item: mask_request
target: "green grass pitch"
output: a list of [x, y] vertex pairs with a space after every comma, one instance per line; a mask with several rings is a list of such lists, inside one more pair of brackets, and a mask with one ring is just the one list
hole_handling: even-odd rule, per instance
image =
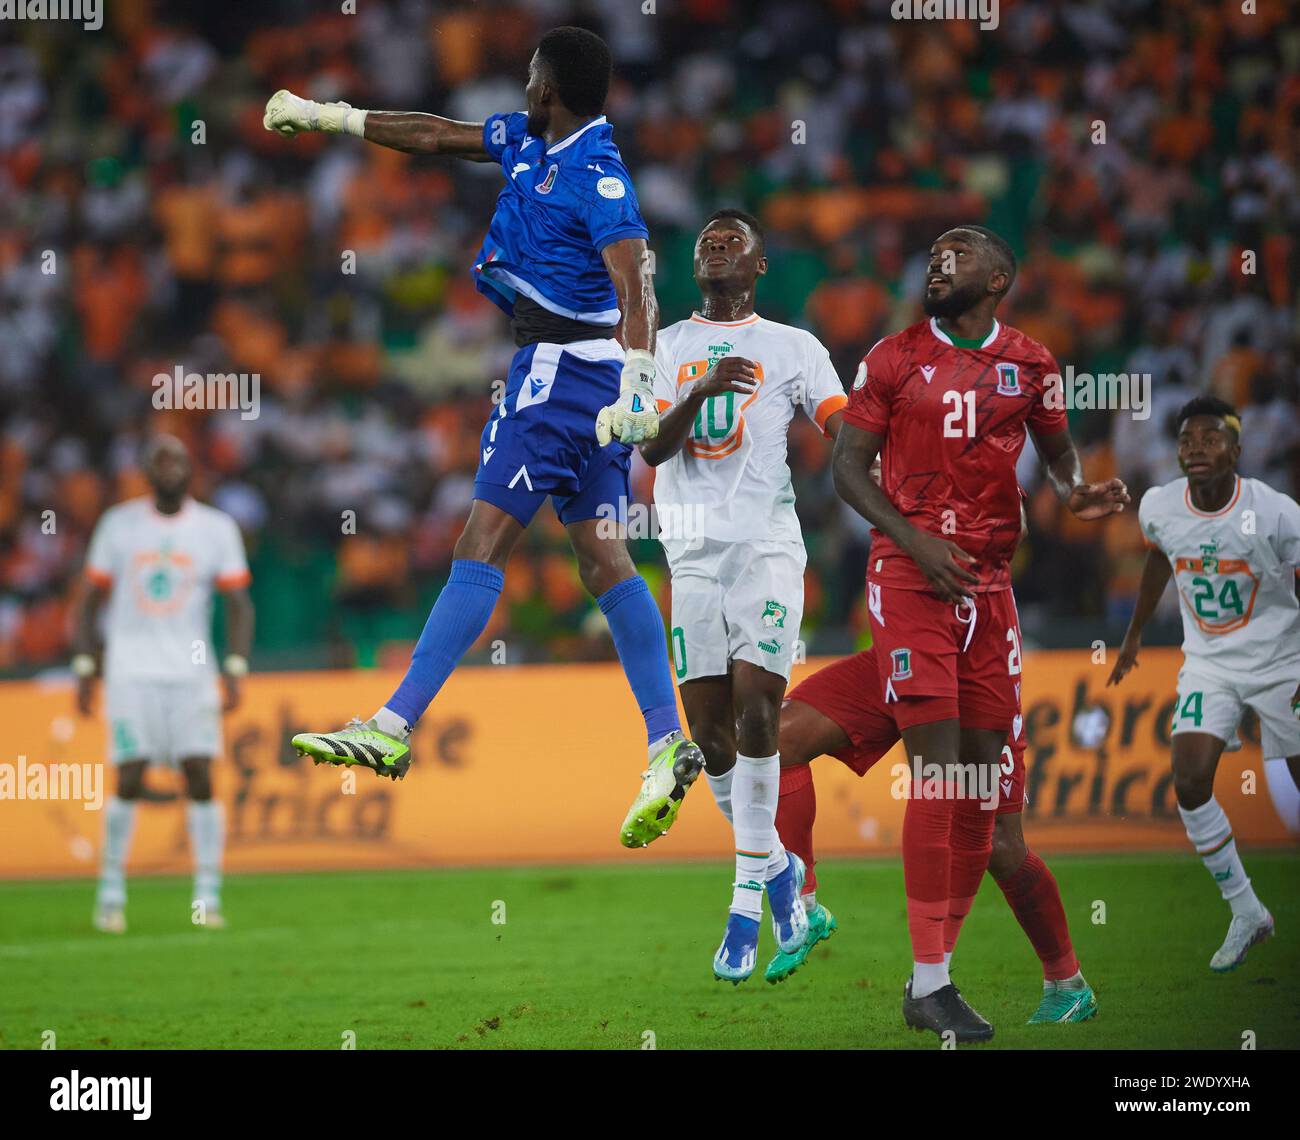
[[[0, 883], [0, 1047], [34, 1048], [53, 1030], [58, 1048], [340, 1048], [351, 1032], [357, 1048], [581, 1048], [938, 1047], [938, 1039], [902, 1027], [899, 998], [909, 965], [900, 863], [830, 860], [819, 864], [819, 895], [840, 919], [840, 930], [793, 979], [774, 987], [760, 973], [774, 947], [765, 922], [758, 973], [739, 988], [712, 980], [710, 968], [729, 899], [729, 867], [719, 864], [232, 876], [225, 889], [226, 930], [190, 927], [186, 879], [132, 880], [127, 936], [99, 935], [89, 928], [92, 888], [89, 882]], [[1245, 859], [1258, 890], [1276, 917], [1278, 934], [1234, 973], [1216, 977], [1206, 965], [1227, 927], [1228, 913], [1198, 861], [1188, 856], [1052, 857], [1085, 973], [1100, 996], [1100, 1017], [1082, 1025], [1027, 1027], [1041, 989], [1037, 961], [997, 889], [987, 879], [958, 944], [954, 977], [968, 998], [997, 1028], [992, 1048], [1241, 1048], [1244, 1032], [1254, 1032], [1258, 1048], [1300, 1048], [1300, 891], [1300, 855], [1252, 852]], [[1092, 921], [1096, 905], [1105, 906], [1105, 923]]]

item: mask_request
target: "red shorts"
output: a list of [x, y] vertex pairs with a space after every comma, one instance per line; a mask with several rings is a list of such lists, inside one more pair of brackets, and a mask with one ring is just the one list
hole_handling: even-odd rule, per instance
[[[1019, 626], [1012, 590], [977, 593], [969, 603], [949, 604], [930, 592], [881, 585], [868, 579], [868, 604], [881, 691], [901, 727], [957, 716], [964, 727], [1009, 732], [1018, 713], [1021, 662]], [[913, 696], [933, 699], [911, 704]]]
[[[899, 729], [881, 696], [875, 649], [846, 657], [812, 674], [788, 693], [787, 699], [802, 701], [836, 724], [850, 740], [847, 747], [832, 754], [859, 776], [863, 775], [900, 740]], [[1023, 809], [1025, 781], [1023, 726], [1018, 708], [1004, 749], [1000, 773], [998, 814], [1016, 813]]]

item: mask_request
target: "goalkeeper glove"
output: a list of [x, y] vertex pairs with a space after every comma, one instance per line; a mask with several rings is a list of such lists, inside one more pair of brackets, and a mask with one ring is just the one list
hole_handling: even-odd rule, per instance
[[347, 102], [319, 103], [301, 98], [282, 88], [267, 101], [263, 122], [264, 128], [290, 137], [302, 132], [319, 130], [330, 133], [347, 133], [364, 138], [364, 124], [368, 111], [352, 108]]
[[636, 444], [656, 437], [659, 429], [659, 418], [653, 391], [655, 364], [653, 354], [641, 348], [627, 352], [622, 372], [620, 396], [614, 404], [601, 409], [596, 420], [596, 432], [598, 443], [603, 447], [615, 438], [626, 444]]

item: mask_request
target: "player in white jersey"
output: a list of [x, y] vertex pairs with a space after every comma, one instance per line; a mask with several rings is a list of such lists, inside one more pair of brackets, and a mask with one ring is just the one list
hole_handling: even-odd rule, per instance
[[[149, 444], [142, 463], [153, 494], [117, 504], [102, 516], [91, 539], [85, 570], [86, 582], [75, 608], [73, 669], [78, 678], [78, 708], [84, 716], [91, 713], [95, 675], [101, 670], [96, 651], [99, 611], [104, 607], [102, 668], [109, 735], [108, 753], [117, 775], [116, 795], [107, 801], [94, 926], [116, 934], [125, 931], [125, 867], [137, 804], [144, 790], [144, 770], [149, 763], [180, 768], [188, 795], [187, 824], [195, 866], [193, 922], [221, 926], [220, 885], [224, 825], [221, 804], [212, 797], [211, 762], [221, 749], [221, 713], [236, 708], [251, 642], [254, 610], [247, 589], [250, 578], [239, 528], [229, 515], [187, 497], [192, 468], [186, 448], [176, 437], [160, 436]], [[224, 701], [219, 691], [212, 644], [212, 600], [214, 589], [225, 593], [226, 653], [223, 663]]]
[[1149, 490], [1140, 503], [1139, 520], [1150, 547], [1133, 616], [1108, 683], [1118, 683], [1136, 664], [1142, 632], [1171, 576], [1179, 592], [1184, 628], [1184, 664], [1179, 674], [1172, 737], [1174, 785], [1186, 833], [1232, 909], [1229, 933], [1209, 964], [1215, 972], [1239, 966], [1251, 946], [1272, 936], [1274, 919], [1255, 894], [1243, 868], [1226, 815], [1212, 792], [1219, 758], [1247, 705], [1258, 714], [1268, 779], [1280, 812], [1295, 826], [1298, 793], [1292, 774], [1300, 770], [1300, 607], [1295, 590], [1300, 557], [1300, 505], [1261, 482], [1237, 475], [1241, 421], [1231, 406], [1217, 397], [1203, 396], [1190, 401], [1179, 413], [1178, 458], [1186, 478]]
[[656, 467], [655, 506], [672, 577], [672, 644], [676, 675], [692, 735], [705, 754], [708, 783], [735, 832], [737, 873], [724, 941], [714, 958], [714, 976], [737, 984], [754, 971], [764, 891], [770, 900], [779, 951], [801, 946], [809, 923], [800, 897], [804, 870], [797, 856], [786, 854], [775, 831], [779, 778], [778, 729], [780, 709], [800, 633], [806, 558], [786, 456], [788, 427], [800, 408], [833, 438], [847, 399], [825, 349], [810, 333], [763, 319], [753, 311], [757, 278], [767, 270], [761, 225], [744, 211], [721, 210], [708, 219], [695, 247], [694, 274], [703, 298], [701, 312], [660, 331], [656, 352], [656, 398], [661, 414], [659, 437], [640, 446], [644, 459]]

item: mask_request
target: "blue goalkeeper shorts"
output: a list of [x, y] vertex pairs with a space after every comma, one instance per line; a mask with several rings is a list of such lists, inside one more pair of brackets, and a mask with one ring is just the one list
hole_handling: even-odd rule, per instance
[[616, 441], [602, 448], [595, 439], [595, 421], [601, 408], [618, 400], [624, 353], [616, 340], [587, 340], [566, 345], [542, 342], [521, 347], [512, 360], [505, 395], [482, 432], [474, 497], [496, 506], [527, 526], [547, 495], [552, 497], [557, 516], [564, 525], [598, 517], [625, 522], [632, 448]]

